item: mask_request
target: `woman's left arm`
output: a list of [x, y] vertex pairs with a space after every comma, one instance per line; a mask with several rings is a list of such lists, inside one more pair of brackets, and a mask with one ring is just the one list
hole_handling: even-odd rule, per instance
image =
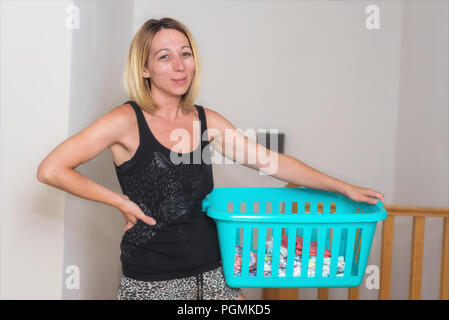
[[372, 204], [378, 203], [377, 202], [376, 198], [380, 199], [385, 206], [384, 195], [378, 191], [349, 184], [335, 178], [329, 176], [305, 164], [297, 159], [287, 155], [278, 153], [274, 158], [278, 158], [277, 172], [273, 176], [282, 180], [301, 186], [333, 192], [340, 193], [353, 200], [359, 202], [366, 202]]
[[245, 136], [238, 130], [225, 118], [215, 111], [205, 108], [206, 114], [208, 131], [212, 146], [223, 155], [241, 164], [273, 176], [279, 179], [299, 186], [339, 193], [357, 202], [366, 202], [372, 204], [378, 203], [377, 197], [385, 205], [383, 194], [372, 189], [355, 186], [334, 178], [314, 169], [295, 158], [266, 148]]

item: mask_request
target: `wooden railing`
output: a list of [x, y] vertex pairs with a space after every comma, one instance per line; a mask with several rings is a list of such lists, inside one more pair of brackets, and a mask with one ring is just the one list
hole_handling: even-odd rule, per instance
[[[443, 300], [449, 300], [449, 208], [423, 207], [389, 206], [385, 206], [389, 217], [383, 221], [382, 236], [379, 300], [386, 300], [390, 299], [391, 287], [392, 253], [393, 249], [394, 227], [394, 220], [395, 216], [406, 216], [413, 217], [413, 229], [411, 253], [409, 300], [421, 300], [422, 274], [424, 243], [424, 230], [426, 217], [439, 217], [443, 219], [442, 253], [441, 257], [439, 298]], [[281, 300], [298, 300], [300, 291], [296, 288], [264, 288], [262, 294], [262, 299]], [[360, 287], [352, 287], [348, 289], [348, 300], [359, 300]], [[317, 300], [328, 300], [328, 288], [318, 288]]]
[[381, 273], [379, 299], [383, 300], [390, 299], [391, 283], [392, 255], [394, 231], [394, 220], [395, 216], [408, 216], [413, 217], [413, 228], [410, 271], [410, 277], [409, 300], [421, 300], [422, 274], [424, 243], [424, 230], [426, 217], [438, 217], [443, 218], [442, 252], [440, 270], [440, 281], [439, 296], [441, 300], [449, 300], [449, 208], [421, 207], [391, 206], [385, 206], [389, 217], [383, 222], [382, 241], [381, 264]]

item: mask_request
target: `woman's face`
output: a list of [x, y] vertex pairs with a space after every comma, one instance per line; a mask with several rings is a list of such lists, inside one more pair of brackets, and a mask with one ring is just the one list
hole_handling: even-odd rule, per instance
[[[180, 96], [186, 93], [192, 80], [195, 68], [193, 53], [188, 40], [183, 33], [173, 29], [163, 29], [156, 33], [150, 47], [147, 65], [144, 71], [148, 73], [151, 80], [151, 90], [153, 94], [167, 94], [173, 96]], [[173, 81], [176, 79], [182, 79], [187, 78], [183, 81]]]

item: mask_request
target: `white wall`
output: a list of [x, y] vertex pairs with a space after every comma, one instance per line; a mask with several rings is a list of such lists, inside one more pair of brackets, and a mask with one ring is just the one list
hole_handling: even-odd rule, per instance
[[[239, 128], [277, 128], [286, 134], [285, 152], [327, 174], [350, 183], [375, 189], [384, 193], [388, 204], [431, 206], [448, 206], [448, 100], [447, 57], [448, 3], [443, 1], [369, 1], [381, 9], [381, 30], [365, 29], [365, 1], [314, 2], [306, 1], [118, 1], [73, 1], [80, 7], [81, 29], [69, 32], [63, 24], [65, 5], [54, 2], [32, 6], [3, 2], [1, 9], [1, 73], [0, 190], [5, 197], [1, 204], [0, 255], [1, 298], [18, 297], [61, 297], [65, 299], [115, 299], [120, 274], [119, 245], [124, 220], [117, 209], [67, 195], [64, 236], [62, 232], [65, 193], [38, 183], [34, 176], [39, 161], [61, 141], [79, 131], [111, 108], [124, 102], [124, 93], [120, 87], [121, 75], [132, 36], [147, 19], [168, 16], [178, 19], [188, 26], [198, 43], [202, 65], [202, 94], [196, 103], [218, 111]], [[407, 299], [411, 219], [396, 219], [392, 299]], [[437, 299], [441, 242], [441, 220], [429, 219], [426, 228], [423, 299]], [[284, 186], [284, 182], [239, 165], [214, 165], [214, 186]], [[80, 172], [106, 187], [119, 191], [111, 156], [106, 152], [79, 168]], [[43, 54], [34, 56], [33, 72], [39, 72], [39, 81], [27, 88], [27, 95], [19, 94], [17, 70], [28, 70], [29, 64], [20, 65], [29, 55], [20, 54], [19, 44]], [[81, 286], [80, 290], [66, 290], [63, 269], [69, 265], [80, 266]], [[379, 224], [368, 264], [379, 265], [381, 224]], [[330, 289], [330, 299], [346, 299], [346, 289]], [[361, 299], [376, 299], [379, 292], [362, 287]], [[300, 289], [300, 299], [315, 299], [316, 289]], [[16, 147], [33, 145], [36, 152], [26, 157]], [[260, 298], [260, 289], [244, 289], [249, 298]], [[31, 42], [16, 42], [25, 31], [31, 33]], [[21, 171], [11, 170], [11, 159], [21, 162]], [[21, 19], [36, 26], [27, 30]], [[24, 185], [34, 193], [27, 192], [23, 201]], [[24, 114], [19, 107], [37, 114]], [[37, 271], [37, 276], [30, 268], [31, 261]], [[60, 30], [51, 23], [62, 23]], [[49, 37], [51, 44], [41, 45]], [[24, 291], [31, 284], [36, 289]], [[17, 283], [25, 271], [27, 276]], [[34, 119], [41, 120], [38, 128]], [[70, 100], [68, 95], [70, 76]]]
[[[397, 110], [398, 118], [394, 140], [395, 152], [394, 175], [394, 192], [393, 203], [399, 205], [449, 207], [449, 147], [448, 121], [449, 117], [448, 80], [448, 41], [449, 19], [448, 15], [449, 5], [447, 1], [434, 1], [428, 2], [414, 1], [404, 3], [401, 43], [400, 86], [398, 106]], [[426, 222], [424, 248], [422, 299], [439, 299], [439, 281], [442, 245], [442, 218], [427, 218]], [[410, 272], [409, 264], [411, 253], [409, 246], [411, 242], [413, 218], [396, 218], [392, 277], [397, 285], [392, 286], [392, 297], [408, 299]]]
[[[119, 1], [74, 1], [80, 12], [80, 28], [73, 33], [70, 109], [69, 136], [74, 135], [114, 107], [120, 105], [128, 100], [122, 87], [122, 75], [127, 52], [132, 39], [132, 2]], [[63, 288], [63, 299], [116, 299], [121, 274], [120, 255], [120, 241], [123, 233], [124, 219], [120, 211], [110, 206], [80, 198], [69, 194], [65, 214], [64, 255], [64, 268], [73, 265], [80, 269], [80, 289]], [[121, 193], [109, 150], [108, 149], [94, 159], [78, 167], [78, 171], [101, 185]]]
[[25, 1], [1, 1], [0, 28], [1, 32], [0, 63], [1, 76], [0, 119], [0, 195], [0, 299], [61, 299], [63, 271], [62, 267], [64, 235], [63, 231], [65, 200], [65, 193], [40, 183], [35, 176], [39, 163], [49, 151], [68, 135], [71, 33], [65, 27], [65, 7], [71, 1], [47, 2]]

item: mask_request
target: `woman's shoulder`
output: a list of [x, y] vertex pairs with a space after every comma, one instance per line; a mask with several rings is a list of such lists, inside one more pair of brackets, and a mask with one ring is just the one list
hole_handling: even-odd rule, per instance
[[205, 111], [207, 126], [208, 129], [214, 129], [222, 134], [224, 134], [225, 130], [236, 130], [235, 126], [225, 117], [217, 111], [214, 110], [210, 108], [203, 107]]
[[115, 129], [113, 130], [117, 132], [118, 138], [118, 142], [122, 143], [122, 139], [126, 139], [129, 134], [134, 132], [137, 125], [137, 117], [135, 111], [132, 106], [128, 103], [124, 103], [111, 109], [103, 118], [109, 123], [110, 127]]
[[116, 122], [120, 122], [126, 124], [131, 125], [136, 122], [137, 122], [137, 119], [135, 111], [130, 103], [124, 103], [124, 104], [117, 106], [110, 110], [109, 114]]
[[214, 118], [218, 116], [220, 116], [220, 114], [212, 109], [207, 107], [201, 106], [199, 106], [203, 108], [205, 115], [207, 119], [210, 118]]
[[206, 117], [209, 121], [209, 118], [213, 123], [227, 121], [227, 119], [221, 114], [217, 111], [207, 107], [203, 107]]

